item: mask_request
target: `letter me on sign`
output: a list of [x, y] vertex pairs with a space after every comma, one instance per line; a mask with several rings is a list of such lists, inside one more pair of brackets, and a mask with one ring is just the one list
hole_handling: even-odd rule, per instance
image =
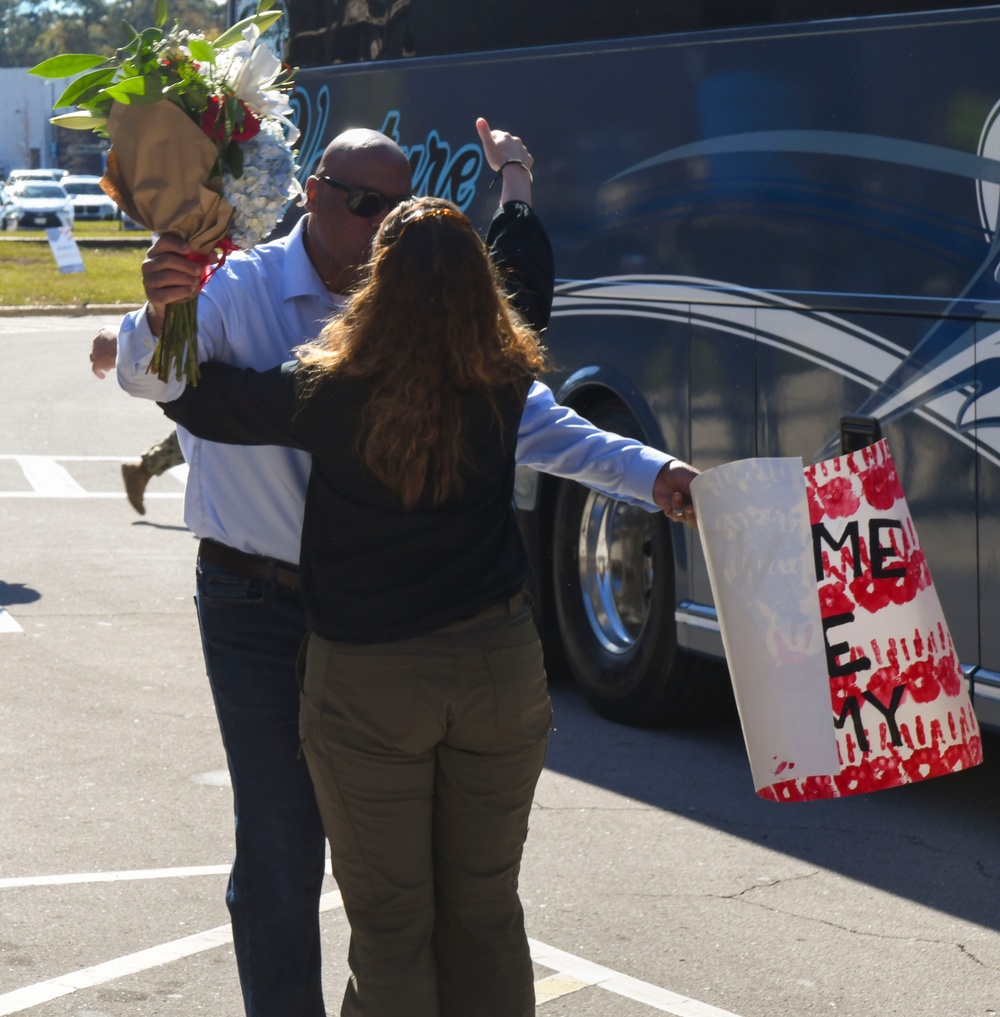
[[731, 463], [705, 472], [692, 483], [692, 495], [756, 789], [761, 797], [777, 801], [802, 801], [850, 795], [904, 784], [972, 767], [982, 761], [982, 744], [957, 655], [885, 440], [868, 448], [803, 469], [798, 459], [757, 459]]

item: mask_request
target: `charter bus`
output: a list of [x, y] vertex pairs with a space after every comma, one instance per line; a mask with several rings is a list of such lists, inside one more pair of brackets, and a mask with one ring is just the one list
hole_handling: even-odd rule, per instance
[[[563, 0], [469, 4], [451, 0], [359, 0], [335, 5], [289, 4], [287, 56], [299, 69], [294, 100], [301, 129], [300, 161], [306, 176], [329, 138], [351, 125], [383, 129], [409, 153], [417, 192], [447, 196], [485, 226], [496, 202], [473, 128], [478, 114], [524, 138], [535, 157], [534, 201], [554, 244], [558, 280], [551, 324], [544, 338], [555, 366], [546, 379], [560, 400], [602, 426], [637, 436], [703, 468], [750, 457], [800, 457], [807, 464], [887, 438], [983, 726], [1000, 726], [1000, 6], [889, 2], [603, 3]], [[599, 713], [632, 724], [711, 717], [730, 697], [719, 628], [697, 534], [568, 483], [527, 471], [518, 478], [517, 503], [533, 556], [538, 612], [549, 660], [565, 664]]]

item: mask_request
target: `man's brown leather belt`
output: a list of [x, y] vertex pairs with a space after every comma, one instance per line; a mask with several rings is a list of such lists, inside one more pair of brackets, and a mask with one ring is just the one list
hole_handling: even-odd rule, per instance
[[300, 578], [298, 570], [295, 566], [273, 559], [242, 552], [214, 541], [204, 538], [199, 542], [198, 555], [201, 560], [246, 578], [256, 579], [267, 582], [273, 582], [296, 592], [300, 586]]

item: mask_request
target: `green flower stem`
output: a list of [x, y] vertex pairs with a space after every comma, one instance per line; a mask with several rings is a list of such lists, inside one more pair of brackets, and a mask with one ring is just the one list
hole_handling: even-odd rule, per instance
[[154, 350], [149, 369], [162, 381], [169, 381], [172, 374], [177, 381], [184, 377], [191, 385], [197, 385], [199, 377], [197, 334], [197, 313], [198, 297], [184, 301], [168, 304], [165, 313], [163, 330]]

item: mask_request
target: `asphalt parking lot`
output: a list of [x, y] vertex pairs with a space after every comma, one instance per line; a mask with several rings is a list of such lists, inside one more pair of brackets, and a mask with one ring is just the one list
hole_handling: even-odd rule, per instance
[[[235, 1017], [242, 1013], [223, 897], [232, 845], [232, 804], [191, 602], [196, 541], [182, 521], [183, 469], [152, 482], [143, 518], [126, 504], [119, 467], [170, 430], [157, 407], [132, 400], [90, 374], [86, 350], [101, 317], [0, 318], [0, 529], [0, 936], [0, 1013], [45, 1017], [168, 1017], [198, 1013]], [[637, 730], [602, 722], [564, 685], [552, 688], [557, 723], [533, 812], [521, 883], [529, 934], [534, 939], [539, 1017], [641, 1017], [660, 1012], [686, 1017], [889, 1017], [994, 1017], [1000, 1010], [1000, 855], [1000, 739], [987, 737], [984, 764], [973, 771], [849, 800], [780, 806], [756, 798], [738, 725], [689, 730]], [[346, 975], [347, 924], [330, 879], [322, 922], [326, 999], [335, 1013]]]

